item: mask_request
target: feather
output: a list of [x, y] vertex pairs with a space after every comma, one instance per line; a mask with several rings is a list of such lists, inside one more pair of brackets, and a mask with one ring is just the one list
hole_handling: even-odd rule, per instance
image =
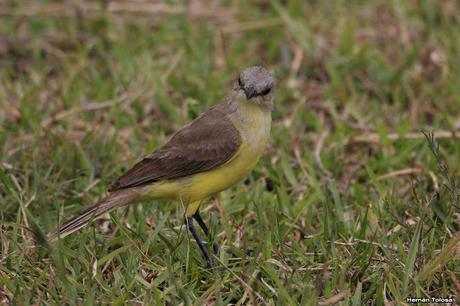
[[117, 192], [111, 193], [94, 205], [86, 209], [85, 211], [69, 220], [63, 225], [60, 227], [58, 232], [50, 236], [50, 241], [55, 241], [58, 237], [63, 238], [68, 235], [80, 229], [90, 222], [99, 218], [105, 214], [119, 207], [133, 202], [136, 198], [138, 194], [134, 189], [130, 189]]

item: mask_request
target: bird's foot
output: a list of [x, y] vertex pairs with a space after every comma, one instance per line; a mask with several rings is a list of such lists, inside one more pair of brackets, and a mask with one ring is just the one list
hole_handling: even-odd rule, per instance
[[216, 256], [218, 256], [220, 253], [220, 247], [218, 243], [213, 243], [213, 251]]
[[208, 270], [209, 270], [215, 267], [215, 266], [214, 262], [210, 259], [205, 261], [207, 262], [203, 265], [202, 266], [203, 269]]

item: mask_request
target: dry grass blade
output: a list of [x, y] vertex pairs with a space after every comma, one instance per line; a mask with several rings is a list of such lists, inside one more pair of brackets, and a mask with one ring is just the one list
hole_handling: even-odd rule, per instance
[[285, 263], [283, 263], [275, 259], [271, 258], [265, 261], [268, 263], [269, 263], [273, 264], [286, 271], [290, 273], [294, 272], [293, 271], [293, 269]]
[[319, 136], [319, 138], [315, 147], [314, 154], [316, 161], [319, 167], [326, 176], [331, 177], [332, 175], [332, 173], [326, 169], [321, 159], [321, 151], [323, 147], [324, 142], [329, 133], [328, 131], [323, 131]]
[[194, 10], [182, 5], [169, 5], [161, 3], [135, 2], [133, 1], [111, 1], [105, 8], [101, 5], [97, 3], [82, 3], [78, 4], [60, 3], [50, 3], [45, 5], [41, 5], [34, 3], [29, 3], [29, 5], [24, 5], [18, 8], [14, 8], [6, 5], [0, 5], [0, 16], [31, 17], [35, 16], [60, 17], [73, 17], [78, 13], [90, 16], [99, 15], [103, 13], [120, 14], [140, 14], [163, 15], [178, 15], [187, 14], [199, 17], [210, 17], [219, 18], [234, 15], [237, 11], [226, 9], [220, 9], [216, 11], [204, 10]]
[[56, 122], [64, 119], [72, 115], [82, 112], [86, 112], [99, 110], [111, 107], [118, 104], [128, 104], [132, 102], [140, 96], [144, 90], [143, 88], [139, 88], [129, 92], [124, 93], [118, 97], [114, 100], [110, 100], [102, 102], [92, 102], [86, 103], [82, 106], [76, 107], [68, 110], [62, 111], [58, 113], [43, 120], [42, 127], [45, 128]]
[[[349, 139], [348, 143], [381, 143], [381, 136], [377, 133], [365, 133], [365, 134], [354, 136]], [[394, 133], [388, 133], [385, 137], [390, 140], [411, 139], [424, 139], [425, 135], [420, 132], [413, 132], [409, 133], [402, 134]], [[442, 130], [443, 131], [437, 131], [433, 132], [435, 138], [456, 138], [460, 136], [460, 133]]]
[[422, 169], [418, 168], [406, 168], [408, 169], [396, 170], [398, 171], [393, 171], [384, 175], [379, 176], [375, 179], [378, 181], [384, 180], [389, 178], [397, 176], [401, 176], [413, 174], [422, 172]]
[[440, 253], [423, 267], [416, 277], [417, 279], [421, 281], [426, 279], [436, 272], [436, 271], [440, 269], [454, 258], [456, 253], [458, 252], [458, 246], [460, 242], [460, 234], [456, 234], [454, 237]]
[[318, 305], [322, 306], [333, 305], [338, 303], [343, 300], [344, 300], [345, 296], [349, 293], [349, 289], [346, 289], [342, 291], [331, 297], [327, 299], [320, 300], [318, 303]]
[[264, 303], [265, 304], [269, 303], [264, 299], [262, 295], [261, 295], [256, 291], [247, 283], [233, 271], [222, 262], [218, 257], [214, 256], [214, 260], [218, 262], [223, 267], [233, 275], [250, 293], [256, 295], [258, 299]]
[[222, 28], [222, 33], [225, 34], [230, 34], [260, 29], [271, 27], [280, 26], [283, 24], [282, 20], [278, 18], [270, 18], [272, 19], [259, 20], [240, 23], [232, 24], [230, 24]]

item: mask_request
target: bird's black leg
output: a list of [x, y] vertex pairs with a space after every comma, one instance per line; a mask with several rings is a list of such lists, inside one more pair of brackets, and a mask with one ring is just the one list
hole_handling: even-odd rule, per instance
[[207, 262], [207, 267], [212, 267], [213, 265], [207, 249], [203, 244], [200, 238], [196, 232], [196, 230], [193, 223], [193, 218], [191, 217], [186, 217], [187, 226], [192, 235], [196, 241], [203, 255], [203, 256]]
[[219, 245], [216, 243], [212, 243], [212, 237], [211, 236], [209, 231], [206, 225], [202, 219], [198, 209], [195, 214], [193, 216], [198, 223], [209, 240], [212, 244], [213, 248], [213, 252], [217, 255], [219, 251]]

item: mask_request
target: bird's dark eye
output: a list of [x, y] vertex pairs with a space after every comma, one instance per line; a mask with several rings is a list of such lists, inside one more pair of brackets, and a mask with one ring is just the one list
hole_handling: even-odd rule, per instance
[[242, 80], [241, 77], [238, 79], [238, 83], [241, 89], [242, 88], [243, 88], [244, 85]]
[[270, 94], [271, 88], [266, 88], [268, 89], [265, 89], [262, 93], [263, 96], [267, 95], [269, 92]]

